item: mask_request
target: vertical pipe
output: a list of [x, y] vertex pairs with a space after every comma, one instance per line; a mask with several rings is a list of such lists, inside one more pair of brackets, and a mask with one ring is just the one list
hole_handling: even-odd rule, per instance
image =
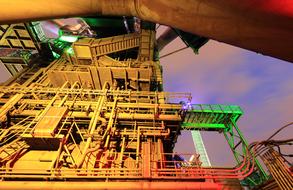
[[105, 139], [107, 135], [106, 144], [105, 142], [105, 147], [108, 147], [109, 142], [110, 138], [110, 134], [109, 133], [111, 128], [113, 124], [114, 116], [116, 111], [116, 107], [118, 98], [118, 96], [116, 96], [113, 104], [110, 117], [108, 122], [107, 127], [104, 134], [103, 133], [102, 140], [106, 140]]
[[[121, 150], [119, 160], [119, 164], [120, 168], [122, 168], [123, 156], [125, 148], [125, 142], [126, 138], [127, 137], [123, 136], [122, 141]], [[124, 132], [126, 132], [126, 128], [124, 128]]]
[[97, 123], [100, 118], [100, 114], [104, 100], [105, 100], [106, 95], [101, 95], [103, 96], [100, 96], [98, 101], [96, 105], [96, 109], [95, 109], [93, 117], [90, 122], [89, 127], [89, 136], [87, 140], [84, 148], [82, 152], [82, 157], [80, 161], [78, 162], [77, 166], [79, 169], [82, 165], [84, 161], [87, 154], [88, 150], [89, 147], [91, 142], [92, 142], [93, 134], [96, 128]]
[[137, 140], [136, 155], [136, 166], [138, 169], [139, 165], [139, 160], [140, 146], [140, 127], [138, 127], [137, 132]]
[[[68, 97], [69, 95], [70, 94], [66, 94], [62, 99], [58, 106], [59, 107], [63, 106], [63, 105]], [[73, 90], [75, 87], [76, 86], [79, 84], [77, 80], [71, 87], [70, 90]]]

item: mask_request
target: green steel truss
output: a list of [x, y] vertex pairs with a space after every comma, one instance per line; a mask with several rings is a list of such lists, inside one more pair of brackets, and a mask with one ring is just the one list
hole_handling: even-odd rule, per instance
[[[238, 164], [242, 162], [245, 155], [248, 144], [242, 133], [238, 127], [236, 123], [243, 114], [242, 110], [239, 106], [233, 105], [207, 104], [194, 104], [186, 112], [182, 125], [182, 130], [216, 131], [223, 132], [224, 135], [231, 149]], [[255, 171], [248, 177], [244, 180], [242, 182], [243, 185], [251, 186], [255, 186], [259, 184], [268, 178], [265, 172], [259, 162], [255, 157]]]
[[243, 113], [240, 107], [238, 106], [230, 105], [208, 104], [194, 104], [191, 109], [187, 111], [182, 125], [182, 128], [188, 130], [209, 130], [216, 131], [223, 130], [226, 128], [226, 124], [231, 122], [229, 121], [233, 120], [235, 122], [238, 120]]

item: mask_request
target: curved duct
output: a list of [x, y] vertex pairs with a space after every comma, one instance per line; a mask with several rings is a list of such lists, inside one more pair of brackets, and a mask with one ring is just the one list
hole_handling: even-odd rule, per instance
[[219, 0], [215, 1], [209, 0], [151, 0], [110, 0], [53, 0], [49, 1], [45, 0], [16, 0], [12, 1], [0, 0], [1, 8], [1, 14], [0, 23], [13, 23], [27, 21], [78, 16], [99, 15], [104, 15], [135, 16], [142, 19], [171, 26], [182, 30], [188, 32], [226, 43], [274, 57], [293, 62], [293, 37], [293, 5], [291, 0], [248, 0], [244, 1], [234, 0]]

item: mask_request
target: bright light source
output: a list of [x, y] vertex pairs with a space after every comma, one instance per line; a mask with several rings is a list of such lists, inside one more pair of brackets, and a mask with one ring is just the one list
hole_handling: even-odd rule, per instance
[[71, 47], [67, 49], [66, 52], [71, 55], [74, 54], [73, 48]]
[[77, 41], [78, 39], [78, 37], [76, 36], [62, 36], [58, 38], [58, 40], [66, 42], [68, 42], [72, 43]]
[[52, 51], [54, 58], [58, 59], [60, 56], [60, 55], [56, 53], [53, 51]]

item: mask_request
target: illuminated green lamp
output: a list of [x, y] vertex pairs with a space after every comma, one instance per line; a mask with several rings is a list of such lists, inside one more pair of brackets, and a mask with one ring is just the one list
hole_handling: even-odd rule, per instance
[[61, 36], [57, 39], [60, 41], [72, 43], [77, 41], [78, 40], [78, 36]]
[[75, 54], [74, 53], [73, 48], [71, 47], [67, 49], [66, 52], [71, 55]]
[[54, 58], [58, 59], [60, 56], [60, 55], [53, 51], [52, 51]]

